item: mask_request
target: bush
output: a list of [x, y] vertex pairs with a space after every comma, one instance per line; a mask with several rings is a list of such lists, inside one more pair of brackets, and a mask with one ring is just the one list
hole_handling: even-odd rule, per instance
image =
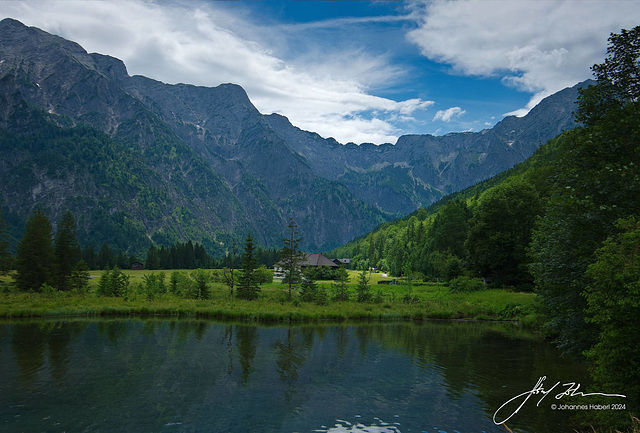
[[142, 291], [146, 296], [148, 300], [152, 300], [158, 297], [158, 296], [166, 293], [165, 276], [165, 272], [161, 272], [156, 274], [157, 273], [148, 274], [143, 276], [143, 284], [141, 287]]
[[210, 275], [205, 271], [201, 269], [195, 269], [191, 274], [191, 279], [193, 282], [186, 293], [186, 296], [193, 299], [209, 299], [210, 295], [209, 283], [210, 279]]
[[129, 277], [116, 268], [112, 270], [106, 269], [102, 274], [99, 283], [97, 293], [99, 296], [126, 297], [129, 286]]
[[255, 270], [256, 281], [258, 285], [273, 283], [273, 270], [268, 268], [264, 265], [262, 265]]
[[483, 281], [477, 278], [470, 278], [465, 276], [461, 276], [451, 280], [449, 283], [450, 292], [471, 292], [478, 291], [486, 289]]

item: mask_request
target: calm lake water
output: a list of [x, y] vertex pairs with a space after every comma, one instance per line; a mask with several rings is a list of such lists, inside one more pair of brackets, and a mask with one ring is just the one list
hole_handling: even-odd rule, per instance
[[[57, 321], [0, 322], [0, 432], [320, 432], [507, 432], [492, 422], [493, 413], [507, 400], [533, 388], [540, 376], [547, 376], [548, 388], [559, 381], [588, 383], [582, 365], [561, 359], [554, 347], [511, 324], [456, 322], [269, 327], [201, 321], [164, 320]], [[537, 406], [533, 398], [507, 423], [512, 430], [523, 432], [569, 431], [571, 413], [550, 410], [554, 398], [550, 395]], [[518, 407], [504, 412], [506, 417]]]

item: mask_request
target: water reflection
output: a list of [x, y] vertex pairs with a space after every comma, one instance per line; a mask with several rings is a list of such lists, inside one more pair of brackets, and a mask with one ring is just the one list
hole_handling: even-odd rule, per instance
[[[51, 375], [58, 380], [63, 379], [66, 373], [70, 357], [70, 342], [82, 333], [87, 324], [75, 322], [43, 322], [38, 324], [14, 325], [10, 333], [11, 347], [19, 368], [21, 382], [26, 385], [31, 385], [35, 382], [46, 365], [50, 365]], [[44, 356], [46, 351], [48, 356]]]
[[[0, 324], [0, 422], [2, 431], [27, 431], [58, 430], [81, 431], [263, 431], [267, 432], [320, 431], [433, 431], [435, 425], [442, 431], [505, 431], [491, 422], [492, 413], [506, 400], [532, 387], [539, 376], [546, 375], [553, 381], [576, 381], [586, 384], [584, 367], [559, 358], [557, 352], [543, 341], [509, 324], [447, 323], [364, 324], [355, 326], [258, 327], [244, 324], [178, 320], [105, 320], [62, 322], [46, 321]], [[541, 431], [566, 430], [570, 424], [566, 414], [533, 405], [522, 410], [508, 426], [515, 431]]]
[[239, 360], [242, 368], [241, 381], [242, 385], [246, 387], [250, 375], [253, 370], [253, 365], [257, 350], [258, 344], [258, 335], [257, 328], [252, 326], [236, 326], [236, 342]]

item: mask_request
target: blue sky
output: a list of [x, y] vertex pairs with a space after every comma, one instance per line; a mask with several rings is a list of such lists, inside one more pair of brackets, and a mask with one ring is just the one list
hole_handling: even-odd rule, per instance
[[394, 142], [400, 135], [413, 133], [441, 135], [446, 133], [489, 128], [508, 114], [523, 115], [545, 96], [591, 77], [590, 66], [604, 59], [609, 33], [640, 24], [640, 1], [394, 1], [122, 1], [63, 2], [46, 0], [38, 2], [0, 1], [0, 17], [10, 17], [78, 42], [90, 52], [99, 52], [123, 59], [131, 75], [140, 74], [166, 82], [213, 86], [231, 81], [244, 87], [255, 106], [264, 114], [275, 112], [288, 116], [294, 125], [343, 142]]

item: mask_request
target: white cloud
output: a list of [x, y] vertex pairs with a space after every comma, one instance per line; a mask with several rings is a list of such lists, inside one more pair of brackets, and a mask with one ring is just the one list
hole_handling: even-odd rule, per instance
[[452, 107], [445, 110], [441, 110], [437, 111], [433, 119], [433, 121], [439, 120], [445, 122], [450, 122], [454, 119], [460, 117], [467, 112], [459, 107]]
[[504, 83], [535, 94], [527, 106], [513, 113], [523, 115], [543, 98], [566, 87], [591, 77], [590, 67], [595, 63], [601, 62], [606, 52], [607, 38], [610, 33], [633, 27], [640, 22], [640, 3], [631, 1], [478, 1], [426, 2], [412, 6], [413, 14], [417, 19], [418, 27], [408, 33], [408, 38], [419, 47], [423, 55], [430, 59], [450, 65], [453, 73], [476, 76], [501, 76]]
[[[0, 15], [8, 16], [79, 43], [88, 51], [111, 55], [124, 60], [130, 74], [140, 74], [169, 83], [185, 83], [208, 86], [229, 82], [241, 85], [259, 110], [264, 113], [276, 112], [287, 116], [294, 125], [342, 141], [393, 142], [401, 132], [393, 124], [393, 118], [409, 119], [412, 113], [427, 108], [433, 102], [418, 100], [396, 101], [370, 94], [368, 89], [400, 76], [404, 72], [388, 64], [387, 59], [360, 51], [339, 52], [317, 47], [318, 56], [284, 59], [272, 51], [265, 41], [273, 42], [275, 48], [280, 37], [270, 27], [260, 27], [244, 21], [242, 13], [233, 13], [213, 3], [187, 2], [182, 3], [122, 1], [117, 2], [49, 1], [34, 2], [0, 2]], [[345, 24], [338, 20], [330, 25]]]

